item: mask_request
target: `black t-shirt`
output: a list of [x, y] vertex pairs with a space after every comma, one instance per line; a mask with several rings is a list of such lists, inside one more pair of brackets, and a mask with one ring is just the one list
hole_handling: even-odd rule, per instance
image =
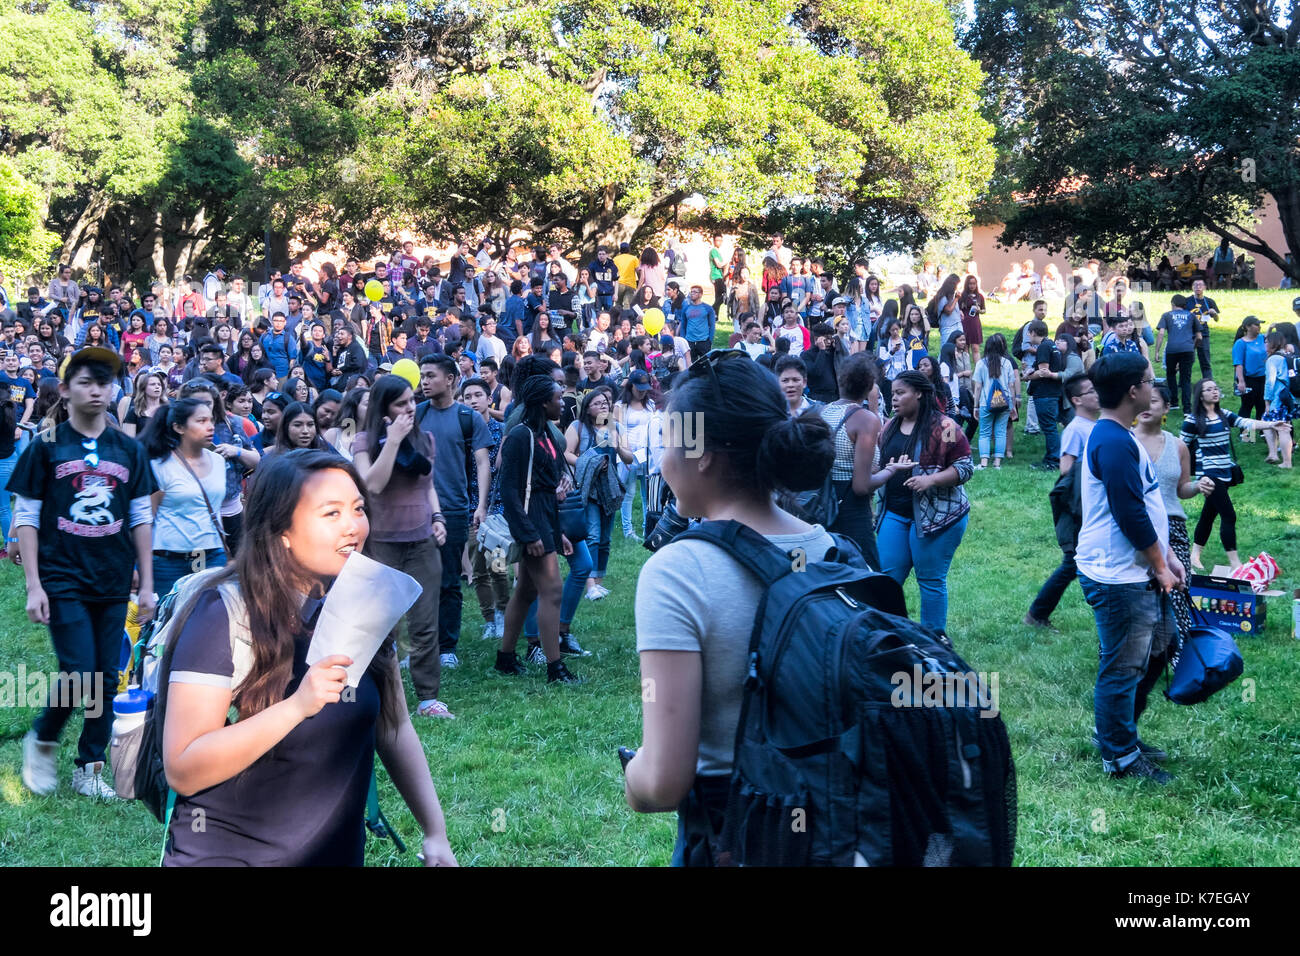
[[[905, 468], [895, 471], [885, 487], [885, 506], [889, 512], [908, 519], [913, 518], [914, 506], [913, 493], [905, 487], [905, 482], [912, 477], [912, 469]], [[905, 435], [899, 428], [881, 448], [880, 453], [881, 466], [886, 465], [889, 461], [906, 455], [915, 459], [916, 451], [915, 435]]]
[[[1045, 338], [1036, 348], [1034, 363], [1035, 370], [1044, 364], [1048, 365], [1050, 371], [1060, 373], [1063, 369], [1063, 359], [1053, 340]], [[1036, 379], [1029, 381], [1029, 394], [1034, 397], [1059, 397], [1062, 393], [1062, 382], [1058, 379]]]
[[[177, 796], [164, 865], [331, 866], [361, 866], [364, 858], [366, 800], [374, 762], [375, 730], [380, 710], [379, 691], [369, 674], [362, 677], [352, 699], [328, 704], [314, 716], [300, 723], [271, 750], [239, 775], [188, 797]], [[178, 681], [228, 687], [233, 674], [228, 615], [215, 587], [202, 594], [176, 641], [169, 672], [172, 690]], [[295, 641], [293, 671], [283, 697], [292, 696], [307, 670], [306, 659], [319, 600], [303, 605], [306, 620]], [[191, 823], [200, 814], [206, 825], [197, 833]]]
[[[91, 441], [66, 422], [57, 425], [53, 441], [36, 440], [24, 451], [7, 486], [11, 493], [42, 501], [39, 531], [39, 574], [42, 586], [50, 597], [73, 597], [87, 601], [122, 601], [129, 596], [136, 559], [130, 528], [130, 502], [156, 492], [157, 486], [143, 446], [116, 429], [107, 428], [96, 438], [93, 450], [85, 445]], [[99, 461], [86, 461], [93, 454]]]

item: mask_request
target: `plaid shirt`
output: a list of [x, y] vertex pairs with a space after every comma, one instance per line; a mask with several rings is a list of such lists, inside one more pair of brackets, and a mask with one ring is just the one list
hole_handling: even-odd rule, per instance
[[[952, 467], [956, 469], [958, 479], [956, 484], [949, 486], [934, 486], [914, 495], [914, 518], [921, 536], [934, 535], [952, 525], [969, 512], [970, 504], [962, 486], [973, 475], [974, 467], [969, 443], [960, 427], [948, 416], [939, 416], [932, 429], [929, 440], [921, 450], [915, 474], [936, 474]], [[883, 485], [877, 498], [876, 530], [879, 531], [886, 509]], [[876, 453], [879, 468], [879, 444]]]

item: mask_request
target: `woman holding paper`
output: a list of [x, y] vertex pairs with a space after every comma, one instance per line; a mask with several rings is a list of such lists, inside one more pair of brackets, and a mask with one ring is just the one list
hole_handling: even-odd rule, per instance
[[[364, 860], [365, 807], [376, 751], [424, 832], [423, 853], [426, 865], [455, 866], [442, 811], [421, 746], [408, 717], [393, 645], [385, 641], [353, 688], [344, 669], [355, 662], [345, 655], [331, 655], [309, 667], [306, 662], [316, 621], [329, 585], [369, 536], [362, 482], [352, 466], [331, 453], [307, 450], [277, 455], [258, 469], [247, 502], [246, 542], [232, 566], [219, 570], [175, 616], [175, 634], [162, 660], [158, 712], [166, 717], [162, 730], [164, 769], [175, 796], [163, 865], [360, 866]], [[232, 725], [226, 716], [233, 704], [239, 718]]]
[[381, 375], [372, 388], [363, 430], [353, 438], [354, 463], [371, 496], [370, 511], [372, 526], [365, 554], [416, 579], [423, 591], [407, 614], [411, 648], [410, 667], [420, 716], [451, 719], [455, 717], [439, 699], [440, 667], [438, 624], [441, 565], [439, 546], [446, 541], [446, 522], [441, 512], [432, 473], [435, 451], [429, 433], [415, 426], [415, 399], [410, 385], [402, 376]]

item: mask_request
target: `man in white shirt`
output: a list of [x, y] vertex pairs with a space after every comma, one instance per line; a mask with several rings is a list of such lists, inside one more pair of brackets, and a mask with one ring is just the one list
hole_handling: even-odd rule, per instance
[[480, 334], [475, 344], [475, 351], [481, 361], [484, 357], [491, 357], [500, 365], [508, 351], [503, 341], [496, 334], [497, 327], [495, 318], [491, 316], [484, 316], [480, 324]]
[[1087, 441], [1080, 469], [1082, 520], [1076, 554], [1080, 583], [1095, 617], [1100, 646], [1099, 668], [1094, 694], [1095, 728], [1093, 742], [1100, 749], [1104, 770], [1114, 778], [1133, 775], [1166, 785], [1172, 777], [1155, 764], [1165, 753], [1140, 741], [1136, 725], [1164, 663], [1171, 641], [1174, 616], [1166, 595], [1185, 581], [1185, 571], [1169, 546], [1167, 517], [1154, 464], [1129, 428], [1138, 413], [1149, 408], [1154, 378], [1147, 360], [1137, 353], [1119, 352], [1103, 356], [1090, 370], [1102, 412]]
[[782, 233], [775, 233], [772, 238], [772, 244], [766, 255], [775, 259], [784, 267], [788, 270], [792, 260], [792, 251], [784, 246], [784, 238]]

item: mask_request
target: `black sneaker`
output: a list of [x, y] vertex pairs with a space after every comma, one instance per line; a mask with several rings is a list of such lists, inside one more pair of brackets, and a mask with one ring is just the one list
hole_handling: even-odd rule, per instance
[[540, 645], [540, 644], [530, 644], [525, 660], [530, 664], [541, 666], [547, 663], [546, 657]]
[[[1165, 761], [1168, 757], [1167, 752], [1159, 748], [1147, 744], [1139, 738], [1138, 743], [1138, 750], [1141, 755], [1155, 761]], [[1100, 741], [1098, 733], [1094, 730], [1091, 740], [1092, 746], [1096, 749], [1100, 750]]]
[[1057, 465], [1044, 462], [1036, 462], [1029, 466], [1031, 470], [1040, 472], [1047, 471], [1059, 471], [1059, 466]]
[[1172, 775], [1161, 769], [1143, 754], [1140, 755], [1126, 767], [1111, 774], [1113, 778], [1135, 777], [1140, 778], [1148, 778], [1161, 785], [1167, 785], [1173, 780]]
[[554, 662], [548, 662], [547, 667], [547, 679], [548, 683], [556, 682], [567, 684], [582, 684], [583, 680], [569, 671], [564, 663], [563, 658]]
[[559, 636], [559, 649], [562, 654], [573, 656], [584, 657], [591, 656], [591, 652], [583, 649], [571, 634], [564, 634]]
[[520, 676], [526, 674], [527, 670], [520, 661], [516, 653], [498, 651], [494, 668], [498, 673], [514, 676]]

